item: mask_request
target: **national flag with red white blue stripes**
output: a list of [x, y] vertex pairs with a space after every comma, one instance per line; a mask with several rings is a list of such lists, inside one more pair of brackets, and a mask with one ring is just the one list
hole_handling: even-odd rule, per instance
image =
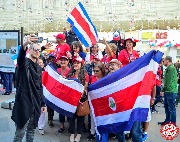
[[72, 11], [69, 15], [67, 20], [72, 26], [72, 28], [74, 32], [78, 37], [82, 43], [83, 43], [85, 47], [90, 47], [96, 43], [97, 43], [98, 39], [98, 36], [96, 28], [92, 22], [85, 9], [81, 2], [79, 2], [75, 8]]
[[162, 58], [163, 53], [159, 51], [152, 51], [147, 54], [136, 60], [124, 67], [113, 73], [108, 75], [89, 86], [89, 101], [91, 109], [92, 110], [97, 132], [97, 133], [101, 134], [106, 133], [115, 133], [119, 132], [128, 131], [132, 129], [133, 122], [138, 121], [145, 122], [147, 119], [148, 113], [150, 106], [151, 92], [155, 84], [155, 80], [159, 64]]
[[83, 85], [75, 80], [76, 79], [69, 79], [69, 80], [62, 77], [57, 71], [52, 64], [48, 64], [46, 67], [46, 71], [44, 71], [42, 76], [43, 92], [44, 97], [43, 99], [47, 106], [51, 107], [52, 109], [65, 116], [69, 117], [73, 117], [74, 113], [75, 113], [84, 89]]

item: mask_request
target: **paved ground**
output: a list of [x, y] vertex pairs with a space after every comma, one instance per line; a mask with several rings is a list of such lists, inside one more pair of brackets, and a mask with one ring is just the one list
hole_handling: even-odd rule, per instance
[[[38, 130], [36, 130], [35, 138], [35, 142], [69, 142], [69, 135], [67, 131], [67, 130], [62, 134], [58, 134], [57, 132], [59, 125], [58, 119], [58, 115], [56, 112], [55, 115], [54, 119], [55, 127], [53, 128], [49, 128], [46, 123], [45, 130], [45, 135], [43, 135], [43, 136], [38, 133]], [[0, 108], [0, 142], [12, 142], [13, 140], [14, 133], [15, 129], [15, 126], [12, 120], [10, 119], [12, 111], [10, 110]], [[152, 114], [152, 121], [151, 121], [148, 133], [149, 135], [149, 140], [148, 138], [147, 142], [166, 142], [166, 140], [165, 139], [161, 137], [160, 130], [160, 126], [157, 125], [158, 120], [159, 121], [163, 121], [165, 117], [164, 113], [164, 109], [162, 105], [163, 104], [159, 104], [162, 106], [157, 108], [158, 109], [160, 113], [158, 114]], [[6, 100], [11, 99], [14, 97], [14, 94], [13, 94], [9, 96], [5, 96], [1, 95], [2, 93], [1, 91], [0, 93], [0, 103]], [[180, 105], [177, 109], [177, 123], [179, 127], [180, 125], [180, 118], [179, 120], [180, 112]], [[88, 135], [88, 133], [83, 133], [82, 136], [81, 142], [87, 142], [86, 138]], [[176, 139], [171, 142], [180, 142], [180, 134]], [[110, 140], [109, 142], [117, 142], [117, 140], [115, 138], [114, 140]], [[67, 124], [66, 122], [66, 126], [67, 128]], [[26, 140], [22, 141], [25, 142], [25, 141]]]

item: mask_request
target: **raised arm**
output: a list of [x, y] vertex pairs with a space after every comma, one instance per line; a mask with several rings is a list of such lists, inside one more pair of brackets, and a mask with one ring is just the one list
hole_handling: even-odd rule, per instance
[[106, 38], [103, 38], [103, 43], [106, 47], [106, 48], [108, 51], [111, 57], [113, 57], [114, 54], [106, 40]]
[[24, 65], [26, 54], [27, 49], [27, 45], [33, 42], [35, 42], [39, 39], [37, 38], [32, 38], [31, 35], [28, 35], [26, 38], [26, 40], [23, 45], [23, 47], [21, 47], [18, 55], [17, 62], [18, 66], [20, 67]]
[[23, 66], [25, 61], [26, 53], [27, 49], [27, 45], [30, 43], [27, 41], [23, 44], [23, 46], [22, 48], [21, 46], [18, 54], [17, 63], [19, 67]]

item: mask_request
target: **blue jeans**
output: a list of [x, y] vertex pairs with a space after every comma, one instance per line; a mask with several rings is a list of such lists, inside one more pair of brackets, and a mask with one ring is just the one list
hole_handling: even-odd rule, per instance
[[142, 142], [142, 134], [141, 123], [143, 122], [136, 122], [138, 121], [134, 122], [133, 126], [130, 133], [131, 133], [132, 137], [132, 141], [135, 142]]
[[3, 73], [4, 81], [5, 88], [7, 93], [11, 93], [12, 91], [12, 85], [13, 77], [13, 73]]
[[173, 93], [165, 92], [164, 95], [164, 104], [166, 117], [165, 122], [171, 122], [176, 123], [176, 109], [175, 104], [177, 93]]
[[176, 105], [178, 105], [180, 97], [180, 93], [178, 93], [176, 99]]
[[[96, 142], [108, 142], [108, 134], [102, 134], [101, 136], [101, 140], [99, 140], [99, 138], [96, 134]], [[118, 142], [127, 142], [125, 140], [125, 136], [124, 132], [120, 132], [116, 134], [118, 139]]]
[[[138, 121], [134, 122], [134, 123], [131, 130], [132, 138], [133, 142], [142, 142], [142, 134], [141, 123], [143, 122], [136, 122]], [[99, 140], [97, 134], [96, 137], [96, 142], [108, 142], [108, 134], [102, 134], [101, 136], [101, 140]], [[118, 142], [125, 142], [125, 136], [123, 132], [119, 132], [121, 133], [117, 133]]]
[[176, 99], [176, 105], [178, 105], [180, 97], [180, 83], [178, 86], [178, 93]]
[[161, 101], [162, 97], [163, 96], [160, 96], [161, 87], [160, 86], [156, 86], [156, 98], [154, 104], [152, 106], [152, 110], [155, 110], [155, 105], [159, 102]]

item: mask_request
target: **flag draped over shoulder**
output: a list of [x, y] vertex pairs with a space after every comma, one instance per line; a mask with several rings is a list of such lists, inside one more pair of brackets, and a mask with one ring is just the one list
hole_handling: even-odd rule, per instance
[[69, 80], [62, 77], [56, 70], [52, 64], [48, 64], [46, 68], [46, 71], [43, 72], [42, 79], [43, 88], [44, 102], [51, 108], [59, 113], [68, 117], [73, 117], [74, 113], [75, 113], [81, 97], [82, 93], [84, 89], [83, 85], [76, 81], [77, 80], [71, 79]]
[[85, 47], [90, 47], [98, 41], [98, 36], [96, 28], [93, 24], [84, 7], [80, 1], [75, 8], [72, 11], [69, 15], [67, 20], [72, 26], [72, 28], [74, 32], [78, 37], [82, 43], [83, 43]]
[[112, 132], [114, 133], [131, 130], [133, 122], [137, 121], [146, 122], [150, 104], [150, 100], [151, 96], [150, 95], [154, 85], [155, 85], [155, 80], [159, 64], [161, 59], [162, 59], [163, 53], [159, 51], [154, 51], [154, 50], [138, 59], [126, 66], [113, 73], [108, 75], [89, 86], [89, 101], [91, 109], [92, 110], [97, 132], [100, 134]]

